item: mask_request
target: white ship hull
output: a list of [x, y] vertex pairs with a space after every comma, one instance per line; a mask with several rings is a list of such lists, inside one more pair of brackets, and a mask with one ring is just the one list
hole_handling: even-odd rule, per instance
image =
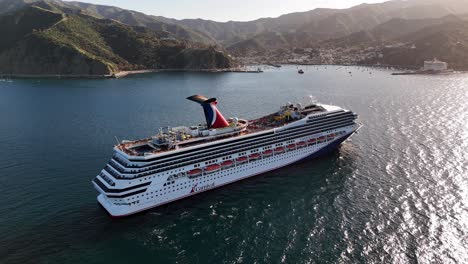
[[[276, 153], [268, 157], [264, 156], [260, 159], [240, 164], [211, 173], [203, 175], [193, 179], [186, 177], [182, 177], [171, 182], [171, 184], [166, 186], [163, 181], [153, 181], [147, 188], [145, 192], [134, 196], [130, 199], [108, 198], [97, 184], [93, 182], [96, 189], [101, 193], [98, 197], [98, 201], [112, 217], [123, 217], [197, 194], [270, 171], [280, 168], [305, 159], [315, 157], [330, 151], [334, 149], [355, 132], [359, 127], [358, 123], [350, 126], [328, 131], [324, 133], [317, 134], [317, 136], [326, 135], [330, 133], [338, 133], [336, 137], [321, 143], [308, 145], [285, 151], [284, 153]], [[305, 141], [311, 137], [297, 138], [295, 142]]]

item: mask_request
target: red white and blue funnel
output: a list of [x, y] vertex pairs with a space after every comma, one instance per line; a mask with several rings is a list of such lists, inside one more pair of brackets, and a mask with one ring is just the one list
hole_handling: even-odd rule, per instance
[[206, 120], [208, 129], [209, 128], [222, 128], [227, 127], [230, 125], [219, 111], [216, 106], [217, 104], [216, 98], [214, 98], [208, 99], [207, 97], [199, 95], [194, 95], [187, 98], [187, 99], [198, 103], [203, 107]]

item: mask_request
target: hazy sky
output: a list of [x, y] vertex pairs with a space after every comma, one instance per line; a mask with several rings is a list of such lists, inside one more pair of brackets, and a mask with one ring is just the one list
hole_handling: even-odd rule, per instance
[[187, 18], [198, 18], [209, 19], [219, 21], [226, 21], [230, 20], [243, 21], [252, 20], [263, 17], [276, 17], [283, 14], [301, 11], [305, 11], [320, 7], [339, 8], [345, 8], [360, 4], [364, 2], [371, 3], [384, 2], [384, 0], [228, 0], [162, 0], [76, 0], [78, 1], [106, 5], [117, 6], [122, 8], [134, 10], [153, 15], [159, 15], [178, 19]]

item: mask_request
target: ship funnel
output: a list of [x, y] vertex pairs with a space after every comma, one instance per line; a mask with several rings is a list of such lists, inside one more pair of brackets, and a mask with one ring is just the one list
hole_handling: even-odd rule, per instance
[[199, 103], [203, 108], [208, 128], [222, 128], [227, 127], [230, 125], [219, 111], [216, 106], [217, 102], [216, 98], [210, 98], [210, 99], [204, 96], [198, 95], [194, 95], [187, 98], [189, 100]]

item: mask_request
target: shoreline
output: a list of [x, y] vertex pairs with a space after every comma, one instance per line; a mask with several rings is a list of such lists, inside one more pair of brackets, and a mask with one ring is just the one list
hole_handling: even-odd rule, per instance
[[[259, 68], [256, 70], [250, 70], [256, 67], [260, 67], [265, 66], [278, 68], [284, 65], [291, 66], [330, 66], [353, 67], [385, 68], [389, 68], [412, 71], [416, 71], [418, 67], [412, 66], [390, 65], [376, 65], [368, 64], [370, 65], [358, 64], [325, 64], [303, 63], [285, 63], [277, 64], [246, 64], [245, 66], [233, 68], [215, 69], [186, 69], [182, 68], [160, 69], [151, 69], [127, 71], [121, 71], [116, 73], [104, 75], [77, 75], [43, 74], [0, 74], [0, 79], [75, 79], [119, 79], [142, 74], [165, 72], [193, 72], [216, 73], [261, 73], [264, 71]], [[451, 73], [467, 73], [467, 70], [455, 70]], [[409, 74], [396, 74], [394, 75], [409, 75]]]
[[217, 73], [230, 73], [228, 72], [235, 73], [261, 73], [264, 71], [254, 70], [250, 70], [239, 68], [235, 68], [213, 69], [183, 69], [174, 68], [170, 69], [152, 69], [144, 70], [126, 71], [122, 71], [113, 75], [114, 78], [124, 78], [128, 76], [142, 74], [150, 73], [169, 72], [196, 72]]
[[192, 69], [175, 68], [171, 69], [149, 69], [143, 70], [125, 71], [121, 71], [116, 73], [103, 75], [71, 75], [49, 74], [0, 74], [0, 79], [117, 79], [124, 78], [129, 76], [142, 74], [164, 72], [195, 72], [218, 73], [225, 73], [229, 72], [234, 73], [260, 73], [264, 71], [258, 70], [251, 70], [239, 68], [212, 69]]
[[[302, 66], [331, 66], [352, 67], [360, 67], [381, 68], [387, 68], [406, 69], [408, 70], [413, 69], [417, 69], [421, 67], [414, 66], [394, 65], [387, 65], [379, 64], [381, 65], [375, 64], [336, 64], [330, 63], [326, 64], [314, 63], [307, 63], [303, 62], [305, 63], [279, 63], [274, 65], [288, 65], [295, 66], [293, 65]], [[275, 66], [268, 64], [250, 64], [250, 66], [257, 65], [265, 65], [275, 67]]]
[[43, 74], [45, 75], [39, 74], [0, 74], [0, 79], [107, 79], [114, 78], [113, 75], [73, 75], [47, 74]]

